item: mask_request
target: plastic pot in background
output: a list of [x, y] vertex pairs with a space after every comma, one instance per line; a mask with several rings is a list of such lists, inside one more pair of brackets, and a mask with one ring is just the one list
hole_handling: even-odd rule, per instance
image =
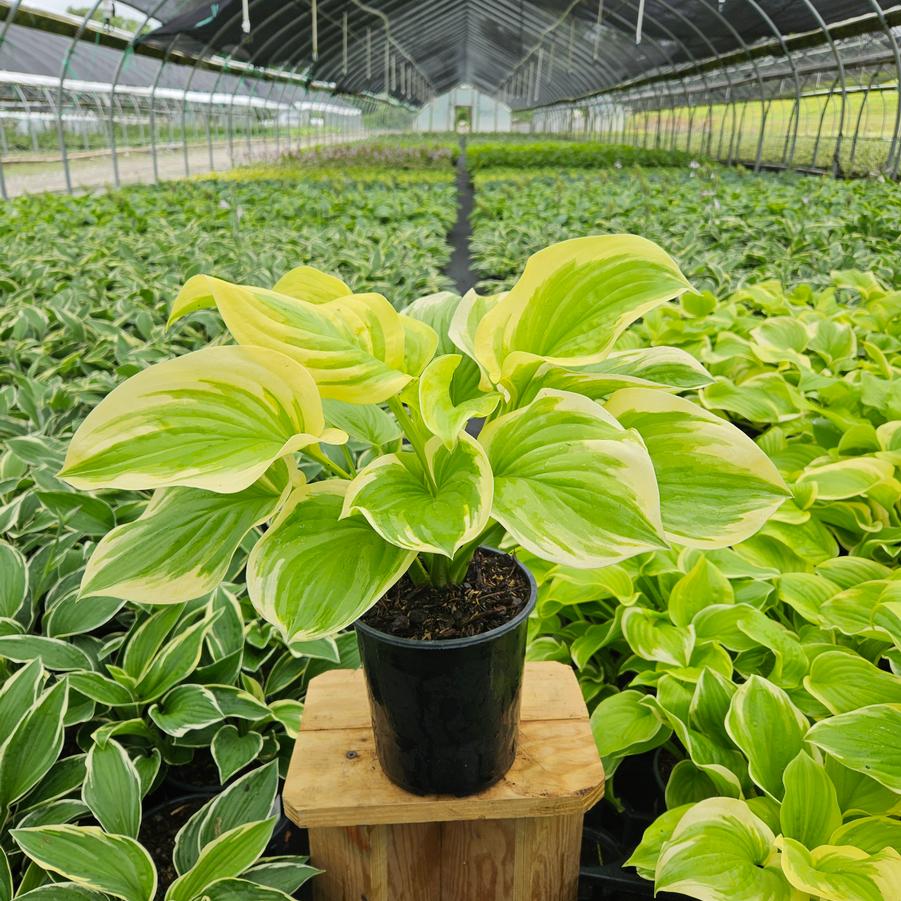
[[521, 610], [504, 625], [472, 637], [431, 641], [402, 638], [386, 634], [358, 621], [356, 631], [368, 687], [377, 754], [384, 772], [396, 784], [415, 794], [450, 794], [461, 796], [477, 793], [501, 779], [515, 759], [522, 676], [526, 646], [527, 620], [536, 603], [536, 586], [530, 573], [517, 561], [530, 586], [529, 598]]

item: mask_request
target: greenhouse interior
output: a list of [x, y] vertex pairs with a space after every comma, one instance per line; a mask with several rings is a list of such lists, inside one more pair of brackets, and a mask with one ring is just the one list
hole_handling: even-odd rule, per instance
[[678, 901], [901, 901], [901, 3], [866, 0], [0, 0], [0, 901]]

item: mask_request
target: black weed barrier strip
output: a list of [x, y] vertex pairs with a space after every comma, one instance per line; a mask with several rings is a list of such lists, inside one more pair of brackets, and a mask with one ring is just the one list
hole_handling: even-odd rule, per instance
[[[658, 791], [653, 776], [652, 753], [634, 759], [641, 771], [628, 774], [627, 783], [650, 788], [651, 796], [632, 799], [635, 803], [626, 803], [624, 810], [618, 812], [611, 802], [603, 800], [587, 813], [582, 839], [578, 901], [642, 901], [654, 898], [654, 884], [640, 877], [633, 868], [623, 868], [622, 864], [633, 852], [644, 831], [665, 808], [662, 788]], [[465, 137], [461, 137], [460, 152], [456, 162], [457, 220], [446, 238], [453, 252], [444, 273], [454, 281], [457, 292], [462, 295], [476, 284], [478, 277], [473, 270], [470, 250], [471, 228], [470, 218], [474, 207], [474, 186], [467, 167]], [[656, 901], [676, 901], [684, 896], [661, 892]], [[477, 436], [481, 420], [473, 420], [467, 430]]]
[[467, 167], [466, 156], [466, 138], [461, 136], [459, 156], [456, 163], [457, 219], [447, 238], [448, 243], [452, 249], [452, 255], [444, 273], [454, 281], [457, 292], [462, 295], [476, 284], [477, 277], [473, 271], [470, 250], [471, 226], [470, 220], [474, 204], [474, 187]]

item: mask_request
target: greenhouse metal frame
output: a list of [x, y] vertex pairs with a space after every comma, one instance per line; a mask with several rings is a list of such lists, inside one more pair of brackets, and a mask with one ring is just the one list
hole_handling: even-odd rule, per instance
[[[72, 176], [72, 160], [91, 155], [109, 156], [109, 182], [120, 185], [123, 153], [146, 152], [153, 179], [230, 167], [257, 156], [278, 156], [308, 143], [345, 140], [380, 131], [411, 129], [418, 108], [464, 84], [512, 108], [516, 129], [675, 150], [728, 163], [897, 178], [901, 169], [901, 5], [869, 0], [686, 0], [615, 0], [436, 2], [337, 0], [238, 0], [202, 5], [181, 0], [134, 0], [133, 32], [102, 21], [111, 4], [95, 0], [82, 18], [33, 10], [20, 0], [0, 0], [0, 193], [7, 195], [5, 175], [20, 162], [58, 163], [68, 192], [81, 187]], [[180, 166], [159, 167], [160, 154], [179, 155]]]

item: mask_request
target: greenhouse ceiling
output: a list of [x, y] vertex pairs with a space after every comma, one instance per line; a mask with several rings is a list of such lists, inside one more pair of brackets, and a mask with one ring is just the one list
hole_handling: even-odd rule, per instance
[[843, 38], [872, 35], [891, 45], [898, 58], [894, 27], [901, 24], [901, 5], [883, 5], [877, 0], [535, 0], [237, 0], [199, 4], [182, 0], [137, 0], [133, 5], [164, 24], [141, 40], [144, 44], [204, 57], [214, 52], [261, 66], [285, 68], [334, 85], [340, 91], [386, 94], [415, 105], [463, 83], [500, 96], [514, 107], [529, 107], [584, 96], [648, 77], [669, 77], [762, 57], [781, 58], [783, 62], [816, 46], [832, 48]]

